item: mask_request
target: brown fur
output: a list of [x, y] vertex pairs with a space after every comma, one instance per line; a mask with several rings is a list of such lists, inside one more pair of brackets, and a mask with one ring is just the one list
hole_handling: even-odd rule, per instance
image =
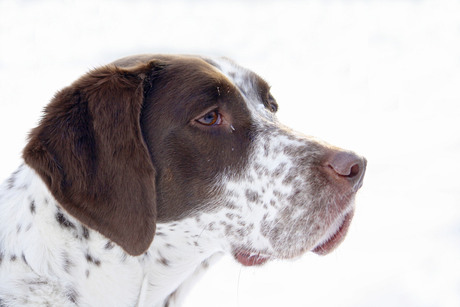
[[[216, 179], [221, 177], [226, 171], [229, 177], [240, 174], [246, 165], [252, 137], [254, 133], [248, 109], [241, 95], [232, 83], [210, 65], [199, 58], [176, 58], [164, 59], [165, 67], [156, 73], [151, 89], [146, 96], [141, 119], [141, 127], [154, 164], [157, 169], [157, 194], [158, 220], [164, 222], [188, 216], [200, 207], [212, 205], [206, 202], [221, 192], [216, 185]], [[195, 119], [215, 106], [228, 123], [218, 127], [203, 127], [196, 123]], [[234, 131], [228, 124], [233, 125]]]
[[[230, 176], [237, 176], [245, 166], [254, 131], [248, 110], [240, 93], [230, 81], [204, 60], [194, 57], [167, 56], [141, 57], [137, 60], [132, 58], [127, 61], [122, 60], [90, 72], [68, 87], [59, 92], [45, 110], [45, 114], [39, 126], [32, 131], [29, 142], [24, 151], [24, 159], [44, 180], [53, 195], [67, 211], [88, 226], [98, 231], [119, 245], [132, 256], [145, 252], [153, 239], [156, 221], [164, 222], [178, 219], [189, 214], [200, 207], [214, 205], [207, 200], [214, 198], [220, 191], [214, 180], [225, 172]], [[227, 123], [217, 127], [205, 127], [197, 124], [196, 119], [211, 109], [217, 107]], [[267, 92], [260, 94], [268, 97], [268, 86], [264, 86]]]
[[103, 234], [121, 246], [131, 255], [138, 255], [146, 251], [154, 237], [156, 216], [155, 172], [140, 130], [139, 120], [143, 101], [144, 81], [151, 72], [153, 63], [129, 69], [123, 69], [112, 66], [103, 67], [90, 72], [68, 87], [59, 92], [45, 110], [45, 114], [38, 127], [31, 132], [29, 142], [24, 151], [24, 158], [27, 164], [36, 170], [48, 186], [53, 195], [67, 211], [78, 218], [81, 222]]

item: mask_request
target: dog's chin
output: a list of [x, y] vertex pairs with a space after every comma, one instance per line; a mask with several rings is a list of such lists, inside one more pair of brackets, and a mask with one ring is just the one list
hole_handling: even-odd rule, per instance
[[354, 210], [351, 210], [340, 217], [328, 227], [323, 235], [318, 239], [316, 244], [309, 248], [305, 247], [295, 251], [287, 249], [284, 249], [281, 253], [273, 252], [260, 251], [252, 249], [234, 248], [232, 253], [235, 260], [244, 266], [260, 266], [272, 260], [281, 260], [296, 259], [298, 258], [307, 252], [310, 251], [319, 255], [326, 255], [330, 253], [338, 247], [342, 243], [346, 236], [354, 214]]
[[234, 257], [238, 262], [244, 266], [260, 266], [264, 264], [272, 258], [270, 255], [259, 253], [261, 252], [252, 252], [241, 250], [239, 251], [234, 253]]
[[311, 251], [319, 255], [324, 255], [328, 254], [337, 248], [344, 240], [347, 233], [353, 217], [354, 211], [349, 211], [345, 216], [334, 223], [333, 223]]

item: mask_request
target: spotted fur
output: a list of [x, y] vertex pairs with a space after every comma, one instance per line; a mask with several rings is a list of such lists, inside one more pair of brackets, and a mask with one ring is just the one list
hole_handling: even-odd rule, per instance
[[[361, 185], [366, 163], [364, 159], [293, 131], [278, 122], [275, 115], [278, 105], [270, 94], [268, 85], [258, 76], [227, 59], [142, 55], [118, 60], [114, 65], [123, 72], [116, 70], [110, 78], [121, 78], [132, 73], [131, 67], [136, 67], [136, 72], [143, 87], [144, 115], [140, 115], [142, 133], [157, 177], [151, 184], [156, 186], [158, 214], [153, 242], [142, 251], [142, 245], [134, 245], [103, 227], [94, 229], [94, 219], [82, 218], [81, 212], [58, 201], [67, 201], [70, 197], [55, 187], [54, 178], [47, 177], [30, 156], [38, 151], [25, 151], [26, 162], [0, 186], [0, 306], [179, 306], [190, 288], [212, 263], [226, 253], [245, 265], [260, 265], [271, 259], [289, 259], [312, 250], [320, 254], [328, 253], [338, 245], [345, 234], [354, 210], [354, 195]], [[211, 177], [195, 186], [189, 186], [191, 200], [183, 198], [173, 184], [180, 183], [182, 174], [170, 164], [158, 160], [169, 153], [158, 152], [158, 140], [169, 139], [168, 146], [174, 146], [176, 133], [165, 136], [154, 134], [158, 131], [153, 120], [159, 111], [162, 97], [183, 90], [174, 88], [178, 79], [189, 75], [194, 77], [179, 82], [191, 82], [197, 91], [206, 89], [200, 97], [214, 97], [209, 106], [224, 110], [223, 128], [196, 127], [195, 120], [185, 133], [201, 140], [208, 146], [218, 144], [208, 140], [216, 133], [229, 140], [219, 148], [190, 158], [196, 166], [217, 161], [221, 164], [199, 174]], [[196, 173], [187, 166], [188, 180], [193, 181]], [[121, 229], [131, 227], [128, 222], [113, 225]], [[178, 102], [170, 96], [167, 101], [169, 107]], [[85, 78], [72, 89], [90, 83]], [[190, 153], [190, 147], [182, 147], [182, 154]], [[44, 137], [38, 129], [32, 137]], [[216, 81], [214, 91], [206, 87]], [[59, 100], [54, 100], [55, 107], [59, 107]], [[226, 98], [225, 105], [219, 101]]]

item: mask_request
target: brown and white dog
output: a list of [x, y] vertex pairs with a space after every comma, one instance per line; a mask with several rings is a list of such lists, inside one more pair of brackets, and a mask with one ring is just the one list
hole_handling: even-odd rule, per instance
[[220, 254], [229, 254], [244, 265], [260, 265], [272, 259], [286, 259], [296, 257], [308, 251], [324, 255], [334, 249], [344, 238], [353, 215], [355, 194], [361, 186], [366, 166], [366, 159], [292, 131], [278, 122], [275, 115], [278, 106], [266, 82], [254, 73], [224, 58], [213, 59], [191, 56], [142, 55], [125, 58], [89, 72], [71, 85], [58, 92], [46, 109], [40, 124], [32, 132], [23, 153], [24, 163], [0, 188], [0, 306], [179, 306], [192, 281]]

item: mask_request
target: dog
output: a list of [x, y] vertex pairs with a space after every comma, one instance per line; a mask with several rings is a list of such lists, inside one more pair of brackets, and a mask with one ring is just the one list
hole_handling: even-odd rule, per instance
[[270, 93], [270, 87], [261, 77], [225, 58], [173, 55], [139, 55], [121, 59], [89, 72], [69, 86], [59, 91], [46, 107], [39, 125], [31, 131], [23, 156], [24, 163], [0, 187], [0, 306], [179, 306], [196, 279], [221, 255], [228, 254], [244, 266], [259, 266], [273, 259], [292, 259], [310, 251], [319, 254], [328, 254], [343, 240], [353, 216], [355, 195], [362, 185], [367, 161], [362, 157], [293, 131], [279, 122], [275, 116], [279, 105]]

